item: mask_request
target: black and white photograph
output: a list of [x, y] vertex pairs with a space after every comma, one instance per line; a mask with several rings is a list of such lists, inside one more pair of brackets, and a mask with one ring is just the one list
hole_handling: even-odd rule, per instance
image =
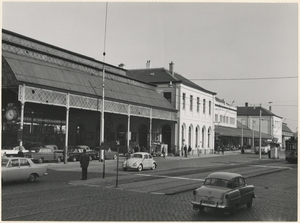
[[2, 165], [1, 172], [2, 184], [1, 221], [9, 221], [144, 222], [183, 222], [187, 221], [238, 222], [298, 222], [298, 90], [299, 2], [289, 1], [107, 1], [2, 1], [1, 9], [2, 31], [2, 92], [1, 146]]

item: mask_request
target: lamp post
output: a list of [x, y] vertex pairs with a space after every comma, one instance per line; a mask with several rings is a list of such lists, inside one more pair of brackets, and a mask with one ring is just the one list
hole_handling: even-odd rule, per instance
[[259, 159], [261, 159], [261, 106], [260, 104], [259, 117]]
[[255, 120], [252, 120], [252, 127], [253, 133], [252, 140], [253, 152], [255, 148], [253, 147], [255, 147], [254, 142], [254, 128]]
[[241, 141], [241, 149], [243, 152], [243, 119], [241, 119], [242, 130]]

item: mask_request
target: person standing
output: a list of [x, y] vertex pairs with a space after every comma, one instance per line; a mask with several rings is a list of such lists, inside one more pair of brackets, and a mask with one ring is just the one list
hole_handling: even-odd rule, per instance
[[20, 157], [24, 157], [24, 154], [20, 146], [19, 149], [17, 156]]
[[82, 170], [82, 176], [81, 180], [87, 180], [87, 170], [89, 165], [89, 161], [90, 159], [88, 155], [86, 153], [86, 149], [84, 149], [83, 152], [80, 157], [80, 162]]
[[187, 157], [187, 146], [185, 144], [184, 149], [185, 157]]

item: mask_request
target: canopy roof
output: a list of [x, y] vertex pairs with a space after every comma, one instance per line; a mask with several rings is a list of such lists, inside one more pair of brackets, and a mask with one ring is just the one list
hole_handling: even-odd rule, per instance
[[[242, 136], [242, 129], [240, 128], [235, 128], [220, 126], [216, 126], [215, 132], [220, 136], [240, 137]], [[243, 137], [248, 138], [252, 138], [253, 136], [253, 130], [247, 129], [243, 129]], [[261, 132], [261, 138], [266, 139], [272, 139], [273, 137], [271, 135]], [[259, 138], [259, 132], [255, 131], [254, 132], [254, 138]]]

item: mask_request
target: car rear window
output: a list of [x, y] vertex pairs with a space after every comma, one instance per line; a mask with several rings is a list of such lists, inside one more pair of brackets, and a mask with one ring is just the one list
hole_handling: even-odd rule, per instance
[[2, 159], [2, 167], [5, 167], [9, 161], [8, 159]]
[[209, 185], [223, 187], [231, 188], [232, 187], [232, 183], [230, 181], [222, 179], [214, 178], [209, 178], [205, 180], [204, 185]]

